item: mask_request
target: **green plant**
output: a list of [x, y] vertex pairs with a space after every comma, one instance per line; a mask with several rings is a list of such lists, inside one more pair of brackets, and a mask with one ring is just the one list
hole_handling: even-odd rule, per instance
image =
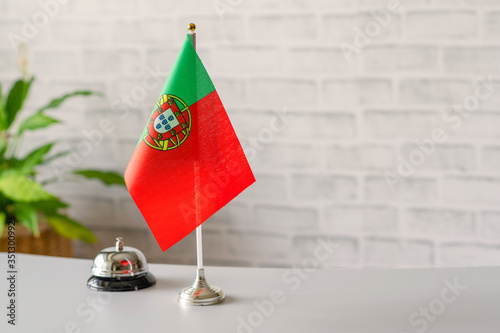
[[[68, 204], [49, 192], [43, 187], [47, 184], [37, 181], [37, 167], [64, 156], [70, 151], [50, 155], [55, 142], [47, 143], [35, 149], [26, 155], [19, 158], [17, 151], [20, 140], [26, 132], [48, 127], [60, 121], [47, 114], [53, 109], [57, 108], [67, 100], [77, 96], [100, 95], [90, 91], [76, 91], [54, 99], [22, 121], [18, 119], [21, 113], [33, 80], [25, 75], [24, 79], [16, 81], [8, 93], [4, 95], [0, 84], [0, 236], [7, 221], [14, 219], [32, 231], [35, 236], [39, 235], [39, 220], [43, 219], [59, 233], [67, 238], [78, 239], [88, 242], [95, 242], [96, 238], [91, 231], [64, 213]], [[80, 170], [72, 172], [83, 177], [97, 179], [108, 185], [116, 184], [124, 185], [123, 177], [113, 172], [104, 172], [96, 170]]]

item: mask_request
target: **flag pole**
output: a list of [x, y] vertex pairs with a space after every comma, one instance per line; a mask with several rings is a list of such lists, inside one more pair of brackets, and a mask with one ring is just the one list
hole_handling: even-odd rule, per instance
[[200, 269], [204, 269], [203, 264], [203, 257], [202, 238], [202, 227], [201, 225], [196, 228], [196, 235], [197, 255], [197, 269], [200, 270]]
[[[204, 268], [203, 263], [203, 257], [202, 234], [202, 225], [200, 224], [196, 229], [196, 235], [197, 257], [197, 269], [199, 270]], [[196, 35], [195, 31], [196, 27], [194, 23], [190, 23], [188, 26], [188, 34], [190, 35], [193, 47], [196, 51]], [[196, 187], [199, 187], [199, 167], [197, 162], [195, 159], [195, 179]], [[199, 211], [198, 199], [195, 203], [196, 205], [195, 209], [196, 215], [196, 222], [198, 222], [199, 215]]]
[[[200, 306], [212, 305], [220, 303], [225, 300], [225, 294], [220, 288], [209, 285], [205, 278], [205, 273], [203, 263], [202, 232], [202, 225], [200, 224], [196, 229], [197, 261], [197, 272], [195, 281], [192, 285], [184, 289], [179, 293], [178, 302], [187, 305], [202, 305]], [[192, 40], [193, 47], [196, 51], [196, 35], [195, 31], [196, 27], [194, 23], [190, 23], [188, 26], [188, 37]], [[194, 173], [195, 181], [195, 185], [199, 190], [199, 179], [200, 175], [199, 168], [197, 161], [195, 159]], [[199, 222], [199, 209], [198, 200], [196, 197], [195, 202], [196, 222]]]

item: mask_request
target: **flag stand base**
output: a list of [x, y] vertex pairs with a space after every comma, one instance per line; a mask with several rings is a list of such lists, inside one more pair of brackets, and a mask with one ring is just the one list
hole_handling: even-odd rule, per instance
[[179, 293], [178, 302], [182, 304], [196, 306], [201, 306], [214, 305], [223, 302], [225, 298], [225, 294], [219, 287], [211, 286], [206, 282], [205, 277], [204, 268], [200, 269], [197, 269], [197, 274], [196, 279], [192, 285], [184, 289]]

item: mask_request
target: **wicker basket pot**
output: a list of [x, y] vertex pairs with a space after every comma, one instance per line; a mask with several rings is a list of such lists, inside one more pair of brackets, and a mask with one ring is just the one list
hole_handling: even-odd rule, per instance
[[[16, 224], [15, 238], [16, 242], [16, 253], [23, 253], [65, 257], [73, 257], [73, 245], [70, 239], [65, 238], [56, 232], [46, 223], [40, 223], [39, 227], [40, 229], [40, 236], [36, 237], [26, 228], [22, 225]], [[0, 239], [0, 252], [8, 252], [7, 226]]]

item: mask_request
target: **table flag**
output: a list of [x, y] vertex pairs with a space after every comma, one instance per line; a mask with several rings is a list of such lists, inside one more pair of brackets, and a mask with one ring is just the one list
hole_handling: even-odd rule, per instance
[[137, 146], [125, 171], [125, 179], [128, 190], [149, 226], [163, 251], [169, 248], [191, 232], [255, 181], [253, 174], [216, 90], [192, 44], [192, 35], [187, 35], [183, 45], [151, 114]]

